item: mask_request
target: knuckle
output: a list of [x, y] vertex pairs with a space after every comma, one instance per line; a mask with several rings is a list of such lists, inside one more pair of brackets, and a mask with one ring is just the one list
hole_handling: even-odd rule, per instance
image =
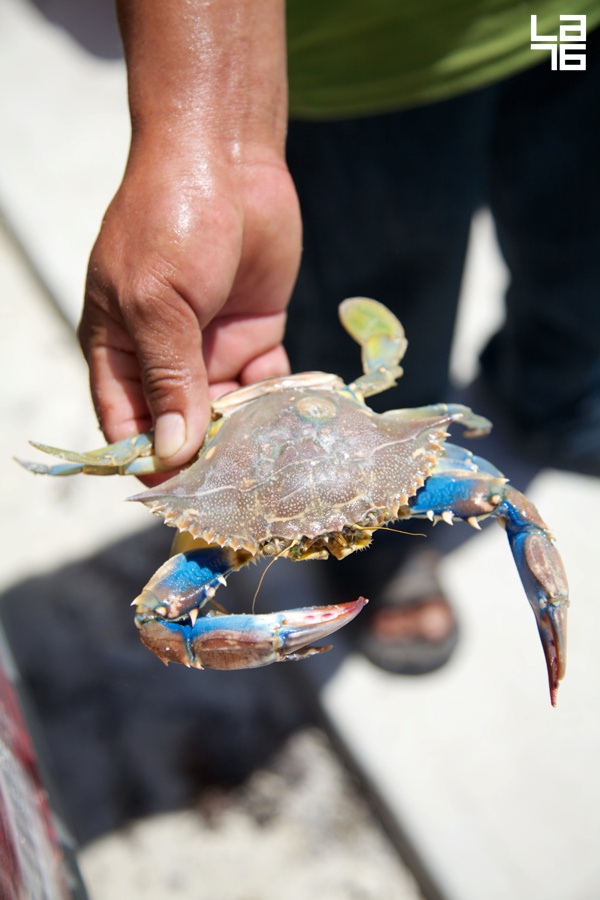
[[195, 374], [187, 365], [176, 365], [163, 361], [154, 361], [153, 363], [142, 367], [142, 380], [146, 398], [155, 415], [170, 411], [175, 408], [184, 408], [187, 404], [185, 400], [193, 394], [196, 381]]

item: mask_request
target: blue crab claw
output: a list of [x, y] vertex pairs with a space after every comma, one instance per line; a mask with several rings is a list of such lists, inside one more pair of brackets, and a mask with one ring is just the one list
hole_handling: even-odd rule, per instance
[[[217, 605], [214, 596], [219, 586], [225, 584], [228, 576], [251, 560], [253, 556], [245, 551], [193, 543], [192, 549], [176, 553], [157, 570], [134, 603], [136, 610], [135, 620], [140, 632], [140, 640], [165, 663], [174, 662], [197, 668], [236, 669], [254, 668], [285, 660], [298, 660], [327, 649], [307, 646], [344, 626], [358, 614], [367, 602], [364, 598], [346, 604], [288, 610], [277, 613], [228, 615], [223, 611], [201, 614], [200, 610], [208, 604]], [[186, 546], [180, 535], [174, 546]]]
[[558, 684], [565, 674], [566, 661], [567, 612], [569, 604], [568, 586], [564, 567], [549, 530], [533, 503], [524, 495], [509, 484], [502, 474], [488, 461], [452, 444], [445, 444], [444, 452], [430, 477], [411, 503], [412, 513], [435, 521], [439, 518], [451, 524], [454, 516], [478, 528], [480, 519], [493, 515], [505, 528], [515, 563], [525, 592], [534, 613], [545, 657], [552, 705], [556, 705]]
[[565, 675], [566, 661], [567, 614], [569, 604], [568, 585], [563, 563], [547, 529], [533, 504], [521, 493], [507, 484], [504, 497], [495, 514], [505, 527], [515, 562], [524, 588], [534, 613], [546, 660], [552, 705], [556, 705], [558, 683]]
[[156, 571], [140, 594], [131, 605], [136, 607], [138, 615], [143, 609], [148, 616], [163, 619], [176, 620], [188, 615], [194, 622], [199, 610], [208, 603], [215, 605], [214, 596], [220, 585], [225, 585], [227, 577], [245, 564], [252, 558], [250, 554], [230, 549], [210, 546], [202, 546], [183, 552], [177, 552], [172, 556]]
[[254, 615], [250, 614], [232, 615], [209, 613], [187, 622], [162, 619], [148, 614], [148, 607], [140, 606], [136, 615], [141, 641], [165, 663], [174, 662], [197, 668], [230, 669], [250, 669], [281, 661], [298, 660], [330, 649], [330, 647], [308, 647], [313, 641], [321, 639], [347, 624], [361, 611], [367, 601], [361, 597], [357, 601], [332, 606], [303, 608], [270, 614]]

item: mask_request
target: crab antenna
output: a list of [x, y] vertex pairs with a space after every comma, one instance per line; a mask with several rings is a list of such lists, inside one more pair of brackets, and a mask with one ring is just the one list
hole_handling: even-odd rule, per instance
[[251, 610], [254, 615], [256, 601], [261, 588], [265, 577], [269, 569], [281, 556], [284, 551], [281, 551], [271, 559], [265, 568], [262, 573], [257, 587], [253, 597]]

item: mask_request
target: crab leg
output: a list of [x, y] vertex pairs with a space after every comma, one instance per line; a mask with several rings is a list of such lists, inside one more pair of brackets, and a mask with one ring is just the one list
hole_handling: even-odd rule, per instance
[[402, 377], [403, 371], [399, 364], [405, 353], [408, 345], [402, 325], [393, 313], [382, 304], [369, 298], [355, 297], [344, 300], [339, 307], [340, 319], [345, 329], [355, 341], [360, 344], [362, 351], [362, 366], [364, 374], [355, 380], [349, 387], [350, 391], [359, 393], [363, 397], [379, 393], [395, 385], [397, 379]]
[[465, 436], [469, 438], [477, 438], [486, 436], [492, 430], [492, 423], [488, 419], [473, 412], [469, 407], [455, 403], [450, 404], [438, 403], [415, 408], [394, 410], [381, 414], [387, 418], [399, 418], [413, 420], [417, 418], [422, 419], [436, 418], [442, 416], [448, 416], [462, 426], [465, 430]]
[[50, 465], [16, 459], [22, 466], [36, 474], [42, 474], [56, 476], [66, 476], [78, 474], [105, 475], [146, 475], [169, 469], [154, 454], [153, 436], [149, 433], [143, 433], [106, 446], [102, 448], [82, 453], [60, 449], [42, 443], [30, 442], [33, 447], [65, 461], [61, 464]]
[[250, 560], [249, 553], [210, 546], [174, 554], [155, 574], [132, 605], [136, 606], [135, 620], [143, 643], [165, 663], [174, 662], [197, 668], [242, 669], [264, 666], [278, 661], [297, 660], [331, 648], [327, 647], [314, 648], [307, 646], [344, 626], [356, 616], [367, 602], [364, 598], [345, 604], [289, 610], [271, 614], [252, 614], [230, 615], [212, 612], [199, 615], [199, 610], [211, 601], [219, 584], [225, 584], [226, 577]]
[[567, 609], [569, 604], [567, 580], [562, 561], [554, 545], [551, 533], [531, 501], [512, 486], [492, 464], [458, 447], [445, 445], [449, 449], [411, 504], [413, 514], [433, 519], [441, 518], [450, 523], [455, 516], [478, 528], [478, 519], [490, 515], [495, 517], [505, 527], [511, 549], [524, 589], [534, 613], [546, 660], [552, 705], [556, 704], [558, 683], [564, 675], [566, 664], [566, 635]]

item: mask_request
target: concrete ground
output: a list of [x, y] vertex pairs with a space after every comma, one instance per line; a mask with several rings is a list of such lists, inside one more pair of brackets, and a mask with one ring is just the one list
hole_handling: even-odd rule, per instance
[[[9, 456], [24, 453], [27, 437], [84, 449], [100, 442], [87, 395], [86, 373], [69, 326], [77, 319], [87, 254], [104, 208], [120, 177], [128, 140], [124, 79], [112, 25], [97, 4], [92, 36], [79, 2], [39, 0], [43, 15], [25, 0], [0, 3], [0, 206], [7, 229], [0, 238], [3, 502], [2, 614], [40, 715], [57, 783], [81, 847], [80, 862], [92, 898], [174, 896], [235, 898], [304, 897], [416, 897], [419, 891], [395, 849], [409, 861], [427, 897], [504, 900], [591, 900], [600, 894], [597, 812], [600, 802], [600, 725], [595, 710], [600, 678], [595, 633], [600, 624], [595, 582], [599, 481], [550, 470], [536, 472], [502, 436], [487, 441], [485, 451], [534, 499], [553, 528], [571, 579], [570, 668], [555, 711], [549, 706], [541, 649], [502, 532], [493, 527], [459, 545], [460, 526], [446, 531], [442, 581], [460, 616], [461, 643], [448, 667], [423, 679], [401, 679], [375, 670], [339, 635], [334, 652], [300, 665], [224, 675], [162, 669], [137, 643], [128, 604], [169, 543], [161, 528], [152, 528], [144, 511], [120, 502], [129, 491], [118, 479], [43, 481], [13, 467]], [[465, 383], [475, 373], [477, 350], [498, 321], [503, 274], [486, 216], [475, 223], [454, 358], [455, 377]], [[306, 598], [320, 589], [314, 566], [302, 565], [291, 573], [284, 563], [269, 573], [266, 595]], [[329, 740], [359, 778], [352, 780]], [[72, 33], [50, 23], [64, 16]], [[239, 575], [238, 594], [252, 590]], [[385, 823], [391, 844], [375, 818]]]
[[[320, 724], [313, 702], [282, 665], [247, 673], [196, 672], [173, 666], [166, 669], [140, 645], [129, 604], [169, 550], [170, 532], [152, 522], [146, 511], [122, 502], [133, 488], [119, 479], [44, 480], [19, 469], [10, 457], [35, 453], [26, 443], [31, 434], [75, 446], [94, 446], [100, 439], [88, 399], [85, 369], [74, 336], [4, 229], [0, 229], [0, 277], [3, 301], [0, 308], [1, 454], [3, 461], [0, 590], [0, 613], [38, 720], [46, 758], [67, 821], [80, 846], [79, 863], [91, 900], [178, 897], [199, 900], [269, 900], [307, 897], [415, 900], [421, 893]], [[245, 598], [255, 591], [241, 576], [238, 593]]]

